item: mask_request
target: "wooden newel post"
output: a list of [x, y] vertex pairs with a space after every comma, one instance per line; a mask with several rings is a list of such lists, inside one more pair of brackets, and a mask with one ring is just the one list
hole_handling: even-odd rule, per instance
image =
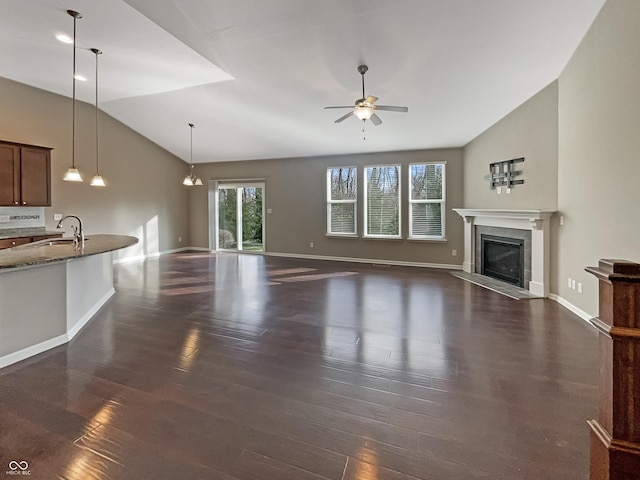
[[599, 267], [589, 267], [585, 269], [599, 279], [599, 317], [590, 320], [600, 333], [599, 346], [600, 352], [599, 419], [588, 421], [591, 433], [590, 480], [640, 480], [640, 264], [619, 260], [604, 260], [599, 261]]

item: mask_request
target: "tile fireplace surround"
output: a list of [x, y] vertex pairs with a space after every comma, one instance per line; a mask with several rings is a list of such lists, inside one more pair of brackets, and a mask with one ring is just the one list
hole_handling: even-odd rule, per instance
[[531, 232], [531, 277], [529, 283], [529, 291], [533, 294], [545, 297], [549, 296], [550, 244], [550, 217], [556, 212], [539, 210], [508, 210], [486, 209], [453, 209], [464, 219], [464, 256], [463, 271], [470, 273], [476, 273], [476, 227], [480, 226], [522, 230]]

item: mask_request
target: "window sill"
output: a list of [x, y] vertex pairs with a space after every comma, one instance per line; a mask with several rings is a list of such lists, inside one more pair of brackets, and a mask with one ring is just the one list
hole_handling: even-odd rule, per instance
[[340, 234], [328, 233], [324, 235], [326, 238], [347, 239], [357, 239], [360, 237], [356, 234]]
[[414, 242], [421, 242], [442, 243], [446, 243], [448, 242], [447, 238], [427, 238], [413, 237], [409, 237], [408, 236], [407, 241]]
[[365, 240], [389, 241], [395, 241], [395, 242], [404, 240], [401, 236], [395, 237], [375, 236], [363, 236], [362, 238]]

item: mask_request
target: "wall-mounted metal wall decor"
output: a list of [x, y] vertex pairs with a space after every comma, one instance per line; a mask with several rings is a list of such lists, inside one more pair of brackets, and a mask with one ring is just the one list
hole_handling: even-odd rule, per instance
[[524, 180], [514, 180], [515, 177], [522, 174], [522, 171], [518, 171], [514, 170], [514, 165], [525, 161], [524, 157], [489, 164], [490, 173], [483, 178], [490, 181], [490, 188], [494, 189], [497, 187], [505, 187], [510, 188], [515, 185], [519, 185], [524, 184]]

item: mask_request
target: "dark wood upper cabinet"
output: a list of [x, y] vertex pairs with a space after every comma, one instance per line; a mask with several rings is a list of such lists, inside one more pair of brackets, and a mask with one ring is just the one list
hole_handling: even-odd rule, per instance
[[21, 147], [21, 197], [22, 205], [43, 206], [47, 206], [51, 205], [50, 185], [50, 149], [27, 147]]
[[4, 144], [0, 143], [0, 205], [5, 206], [15, 206], [19, 205], [20, 197], [19, 187], [20, 175], [20, 148], [16, 146]]
[[50, 173], [51, 163], [50, 148], [4, 142], [0, 142], [0, 206], [51, 206], [51, 190]]

